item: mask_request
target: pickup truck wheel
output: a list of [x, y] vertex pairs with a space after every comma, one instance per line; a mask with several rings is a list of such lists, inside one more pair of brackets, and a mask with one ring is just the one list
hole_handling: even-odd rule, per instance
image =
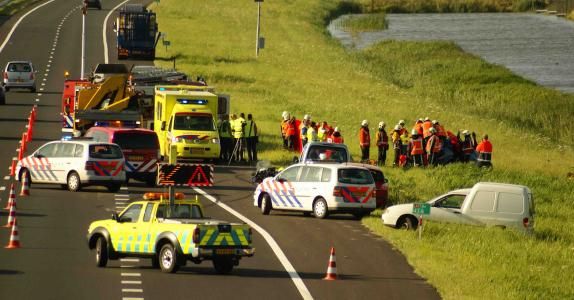
[[264, 194], [261, 201], [261, 211], [263, 215], [267, 215], [270, 213], [271, 209], [271, 200], [269, 195], [268, 194]]
[[320, 198], [316, 200], [313, 205], [313, 211], [314, 215], [316, 218], [323, 219], [327, 217], [328, 213], [328, 209], [326, 201], [322, 198]]
[[176, 273], [179, 267], [177, 263], [177, 254], [173, 246], [170, 243], [163, 245], [160, 251], [159, 258], [158, 258], [161, 270], [165, 273]]
[[417, 229], [418, 223], [418, 221], [412, 216], [401, 216], [397, 222], [397, 228], [402, 229], [409, 230], [413, 230]]
[[217, 257], [213, 259], [213, 265], [217, 273], [222, 274], [227, 274], [231, 272], [234, 266], [234, 263], [232, 257]]
[[69, 174], [67, 180], [67, 186], [69, 191], [76, 192], [80, 190], [81, 188], [81, 182], [79, 176], [76, 172], [73, 172]]
[[101, 236], [97, 239], [95, 251], [96, 253], [96, 265], [99, 267], [104, 267], [107, 265], [108, 259], [107, 242], [105, 238]]

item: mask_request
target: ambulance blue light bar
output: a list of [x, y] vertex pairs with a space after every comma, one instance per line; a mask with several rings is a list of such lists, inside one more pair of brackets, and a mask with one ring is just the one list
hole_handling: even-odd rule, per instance
[[188, 104], [203, 105], [207, 105], [208, 101], [209, 100], [201, 99], [177, 99], [178, 103], [183, 104]]

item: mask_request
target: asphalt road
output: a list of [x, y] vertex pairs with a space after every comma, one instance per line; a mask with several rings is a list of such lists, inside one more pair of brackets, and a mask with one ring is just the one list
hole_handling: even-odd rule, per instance
[[[199, 297], [203, 299], [296, 299], [302, 297], [272, 249], [259, 232], [254, 235], [255, 257], [243, 259], [230, 276], [217, 275], [208, 261], [198, 265], [190, 263], [176, 274], [164, 274], [152, 268], [149, 259], [113, 261], [105, 268], [96, 268], [94, 253], [88, 250], [85, 239], [88, 224], [93, 220], [106, 218], [150, 189], [141, 184], [132, 182], [117, 193], [109, 193], [102, 187], [89, 187], [76, 194], [63, 190], [57, 185], [33, 184], [30, 197], [17, 197], [19, 235], [23, 248], [15, 250], [0, 249], [0, 299], [116, 299], [129, 298], [150, 299]], [[412, 270], [403, 257], [385, 241], [370, 233], [358, 221], [346, 216], [320, 220], [294, 213], [273, 212], [265, 217], [252, 204], [253, 185], [249, 181], [251, 170], [239, 167], [216, 167], [215, 187], [203, 190], [260, 226], [272, 236], [300, 276], [312, 296], [317, 299], [403, 299], [407, 298], [438, 299], [438, 293]], [[37, 68], [38, 93], [13, 90], [7, 94], [7, 105], [0, 107], [0, 187], [0, 207], [5, 207], [11, 179], [6, 180], [12, 157], [17, 156], [16, 150], [32, 105], [38, 105], [38, 119], [34, 128], [34, 139], [29, 145], [28, 155], [44, 142], [60, 138], [60, 95], [66, 69], [73, 77], [79, 77], [81, 50], [81, 14], [79, 8], [71, 6], [70, 1], [56, 0], [35, 11], [22, 21], [9, 42], [0, 54], [0, 67], [10, 60], [31, 59]], [[120, 0], [103, 1], [103, 10], [89, 10], [87, 21], [86, 70], [104, 61], [102, 24], [106, 15]], [[219, 219], [239, 221], [236, 217], [202, 196], [206, 215]], [[324, 281], [331, 246], [336, 248], [339, 281]], [[1, 42], [19, 16], [0, 26]], [[0, 247], [8, 243], [9, 229], [0, 228]], [[7, 222], [7, 212], [3, 208], [0, 212], [0, 227]], [[108, 31], [110, 47], [114, 46], [113, 33]], [[114, 51], [109, 51], [111, 62], [115, 59]], [[193, 190], [185, 189], [186, 194], [194, 194]], [[143, 62], [125, 61], [129, 64]]]

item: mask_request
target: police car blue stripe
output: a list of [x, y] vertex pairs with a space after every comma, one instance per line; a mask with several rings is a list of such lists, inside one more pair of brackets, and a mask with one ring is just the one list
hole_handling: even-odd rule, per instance
[[281, 190], [277, 191], [280, 192], [285, 198], [291, 207], [294, 207], [295, 206], [291, 200], [289, 196], [285, 191]]
[[273, 192], [281, 202], [282, 204], [282, 206], [287, 206], [286, 203], [281, 196], [279, 192], [280, 191], [274, 190], [273, 191]]
[[125, 161], [125, 165], [127, 170], [125, 170], [129, 172], [133, 172], [137, 169], [135, 168], [131, 165], [129, 161]]
[[293, 191], [290, 190], [289, 193], [293, 199], [298, 205], [299, 207], [303, 207], [301, 203], [294, 194]]

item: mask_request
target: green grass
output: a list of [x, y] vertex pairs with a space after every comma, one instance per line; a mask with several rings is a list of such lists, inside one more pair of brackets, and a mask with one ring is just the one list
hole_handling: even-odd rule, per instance
[[367, 14], [348, 18], [344, 18], [338, 25], [340, 28], [353, 34], [356, 34], [361, 32], [376, 31], [380, 31], [388, 28], [388, 24], [386, 20], [385, 14], [381, 13], [375, 14]]
[[294, 154], [281, 149], [279, 126], [282, 111], [287, 110], [299, 118], [308, 113], [316, 120], [326, 120], [340, 128], [355, 157], [359, 154], [357, 134], [361, 120], [368, 119], [373, 125], [382, 120], [393, 126], [401, 118], [410, 123], [421, 116], [439, 120], [450, 130], [467, 129], [489, 134], [494, 145], [494, 171], [479, 170], [470, 165], [455, 165], [423, 170], [383, 169], [390, 180], [392, 202], [422, 201], [453, 188], [468, 186], [483, 180], [525, 184], [532, 188], [537, 206], [535, 236], [527, 237], [511, 231], [429, 223], [422, 242], [416, 241], [414, 233], [383, 228], [378, 218], [368, 218], [363, 221], [376, 232], [392, 242], [407, 258], [417, 271], [424, 276], [448, 299], [472, 298], [493, 299], [573, 298], [572, 275], [574, 248], [574, 225], [568, 218], [574, 214], [572, 200], [574, 182], [566, 178], [567, 172], [574, 172], [573, 132], [568, 123], [572, 118], [574, 97], [543, 88], [513, 75], [503, 68], [488, 64], [448, 43], [387, 42], [360, 53], [348, 52], [326, 34], [324, 21], [347, 12], [358, 13], [363, 9], [355, 3], [323, 0], [290, 0], [262, 3], [262, 34], [266, 39], [266, 48], [255, 58], [256, 5], [252, 2], [220, 0], [204, 1], [194, 0], [183, 6], [177, 0], [164, 0], [157, 6], [152, 6], [158, 13], [160, 31], [167, 32], [172, 45], [167, 50], [159, 47], [157, 64], [170, 66], [166, 58], [178, 56], [177, 65], [192, 76], [203, 75], [218, 91], [232, 94], [232, 112], [252, 113], [262, 132], [260, 157], [276, 164], [286, 164]]
[[542, 8], [546, 5], [544, 1], [538, 0], [533, 1], [531, 0], [361, 0], [361, 3], [370, 11], [382, 11], [392, 13], [454, 13], [477, 12], [501, 12], [526, 11], [538, 8]]

